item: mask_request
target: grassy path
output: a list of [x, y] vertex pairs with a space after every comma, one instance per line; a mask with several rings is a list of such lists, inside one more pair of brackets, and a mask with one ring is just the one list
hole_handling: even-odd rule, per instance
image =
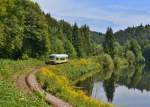
[[[22, 81], [25, 80], [22, 78], [25, 78], [24, 74], [27, 74], [29, 70], [30, 71], [31, 71], [33, 67], [45, 64], [43, 62], [43, 61], [38, 60], [34, 59], [26, 60], [14, 60], [4, 59], [0, 59], [0, 107], [52, 107], [46, 103], [45, 100], [42, 99], [37, 96], [36, 93], [25, 93], [29, 91], [24, 92], [24, 89], [26, 89], [26, 87]], [[18, 82], [19, 85], [16, 86], [16, 83]], [[23, 87], [22, 89], [19, 87]], [[17, 81], [18, 79], [20, 81]]]
[[38, 68], [34, 68], [30, 73], [25, 75], [25, 74], [20, 75], [17, 80], [16, 83], [18, 87], [26, 92], [31, 93], [31, 91], [34, 91], [38, 93], [44, 97], [44, 98], [47, 102], [51, 104], [55, 107], [72, 107], [71, 105], [58, 98], [54, 96], [49, 93], [45, 92], [41, 87], [37, 81], [35, 75], [36, 71], [37, 73], [39, 69]]

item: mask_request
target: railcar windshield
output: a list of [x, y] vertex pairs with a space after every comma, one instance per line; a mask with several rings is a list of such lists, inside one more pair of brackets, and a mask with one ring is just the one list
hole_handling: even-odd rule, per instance
[[50, 59], [53, 60], [55, 59], [55, 56], [49, 56]]

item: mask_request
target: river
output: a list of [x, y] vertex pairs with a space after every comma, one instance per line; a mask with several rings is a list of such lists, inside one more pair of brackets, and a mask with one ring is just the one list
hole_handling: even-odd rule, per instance
[[77, 84], [77, 86], [83, 87], [83, 89], [87, 95], [88, 95], [94, 98], [94, 99], [101, 100], [101, 101], [113, 103], [116, 107], [150, 107], [150, 69], [148, 65], [145, 68], [145, 65], [137, 65], [136, 67], [128, 68], [121, 70], [114, 70], [112, 73], [108, 71], [103, 72], [105, 71], [99, 73], [88, 79]]

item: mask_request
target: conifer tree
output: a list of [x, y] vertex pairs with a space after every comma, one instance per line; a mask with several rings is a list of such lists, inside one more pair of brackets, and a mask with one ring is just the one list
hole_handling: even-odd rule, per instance
[[115, 45], [114, 47], [115, 41], [115, 39], [112, 28], [108, 27], [108, 28], [105, 35], [105, 39], [103, 44], [104, 50], [104, 52], [110, 55], [111, 55], [112, 58], [114, 58], [114, 51]]
[[72, 41], [75, 49], [77, 53], [78, 58], [79, 57], [82, 57], [82, 53], [81, 44], [80, 34], [79, 29], [76, 23], [75, 23], [73, 27], [72, 37]]

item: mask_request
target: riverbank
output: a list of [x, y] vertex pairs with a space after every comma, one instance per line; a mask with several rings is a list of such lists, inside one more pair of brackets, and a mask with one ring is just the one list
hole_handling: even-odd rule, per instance
[[48, 92], [53, 94], [53, 95], [58, 97], [62, 99], [75, 107], [112, 107], [112, 105], [111, 104], [107, 104], [103, 102], [95, 100], [88, 96], [82, 91], [74, 88], [74, 85], [78, 82], [83, 80], [91, 76], [100, 71], [100, 67], [96, 60], [92, 58], [93, 59], [75, 59], [68, 62], [68, 63], [56, 65], [50, 65], [46, 67], [41, 68], [38, 73], [36, 73], [37, 78], [43, 89]]
[[[47, 83], [47, 90], [45, 86], [42, 88], [46, 91], [53, 94], [55, 96], [67, 102], [73, 106], [78, 107], [112, 107], [112, 105], [99, 101], [97, 101], [87, 96], [83, 91], [76, 89], [74, 89], [74, 85], [78, 82], [90, 77], [100, 71], [100, 67], [97, 61], [93, 58], [88, 58], [90, 59], [78, 59], [70, 60], [68, 63], [56, 65], [49, 65], [44, 68], [40, 69], [40, 71], [48, 72], [48, 75], [50, 75], [53, 77], [47, 77], [47, 75], [40, 74], [40, 76], [36, 75], [38, 77], [38, 81], [41, 76], [44, 80], [42, 85], [42, 81], [39, 81], [43, 87]], [[7, 60], [1, 59], [0, 62], [0, 77], [1, 81], [0, 83], [0, 87], [4, 87], [0, 89], [1, 96], [0, 94], [0, 100], [4, 102], [0, 104], [3, 106], [10, 104], [11, 106], [22, 105], [23, 107], [28, 106], [35, 106], [39, 107], [42, 105], [46, 106], [44, 107], [51, 106], [46, 103], [42, 97], [37, 96], [37, 93], [28, 92], [29, 88], [28, 90], [26, 86], [21, 83], [25, 83], [25, 76], [31, 71], [33, 67], [37, 66], [44, 65], [44, 62], [42, 61], [37, 60], [33, 59], [29, 60], [16, 60], [18, 61], [11, 60]], [[4, 96], [8, 97], [10, 93], [11, 94], [10, 98], [6, 99], [5, 98]], [[49, 91], [48, 89], [49, 87], [50, 89]], [[28, 102], [27, 104], [25, 103]]]

